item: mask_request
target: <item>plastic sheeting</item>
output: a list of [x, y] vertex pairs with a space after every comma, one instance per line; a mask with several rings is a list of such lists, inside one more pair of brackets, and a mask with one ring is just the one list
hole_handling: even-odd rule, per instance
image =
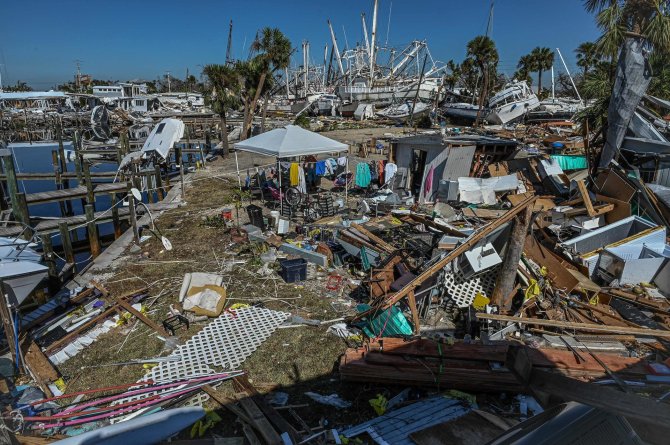
[[585, 156], [579, 156], [557, 155], [551, 155], [551, 158], [556, 161], [562, 170], [579, 170], [588, 168], [587, 162]]
[[458, 178], [460, 199], [462, 201], [477, 204], [483, 203], [491, 206], [497, 202], [495, 192], [515, 190], [519, 189], [519, 182], [516, 174], [509, 175], [487, 178], [480, 178], [462, 177]]

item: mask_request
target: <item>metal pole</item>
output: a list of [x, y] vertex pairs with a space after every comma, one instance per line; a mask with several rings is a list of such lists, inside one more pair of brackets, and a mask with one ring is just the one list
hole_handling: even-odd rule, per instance
[[238, 179], [238, 185], [240, 189], [240, 191], [242, 190], [241, 185], [241, 180], [239, 166], [238, 158], [237, 154], [237, 150], [235, 150], [235, 160], [237, 173]]
[[571, 83], [575, 91], [580, 102], [584, 102], [583, 101], [579, 93], [572, 77], [561, 53], [559, 48], [556, 48], [557, 51], [565, 69], [571, 81]]

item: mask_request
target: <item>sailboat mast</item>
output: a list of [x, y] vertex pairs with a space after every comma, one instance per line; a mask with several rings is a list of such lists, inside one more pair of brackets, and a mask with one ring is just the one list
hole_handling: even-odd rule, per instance
[[361, 14], [362, 24], [362, 28], [364, 36], [366, 50], [369, 57], [370, 55], [370, 47], [367, 29], [365, 18], [365, 14], [363, 13]]
[[339, 70], [341, 75], [344, 76], [345, 72], [342, 63], [341, 57], [335, 36], [330, 20], [327, 21], [329, 27], [332, 41], [333, 47], [337, 61]]
[[232, 40], [233, 22], [234, 21], [230, 20], [228, 38], [226, 54], [226, 64], [230, 64], [232, 63], [231, 52]]
[[491, 0], [489, 14], [487, 25], [486, 36], [491, 38], [493, 22], [494, 4], [494, 0]]
[[552, 100], [555, 99], [555, 85], [554, 68], [552, 63], [551, 69], [551, 73], [552, 91]]
[[571, 83], [575, 91], [580, 102], [584, 102], [583, 101], [579, 93], [572, 77], [561, 53], [559, 48], [556, 48], [557, 51], [565, 69], [571, 81]]
[[375, 55], [376, 34], [377, 28], [377, 20], [378, 4], [378, 0], [374, 0], [373, 18], [372, 25], [371, 43], [370, 52], [370, 82], [372, 83], [374, 77]]

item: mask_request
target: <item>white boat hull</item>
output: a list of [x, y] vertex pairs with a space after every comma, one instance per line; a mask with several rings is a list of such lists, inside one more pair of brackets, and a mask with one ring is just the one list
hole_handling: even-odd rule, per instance
[[4, 287], [3, 291], [8, 295], [10, 304], [17, 306], [21, 304], [48, 274], [48, 267], [32, 261], [2, 261], [0, 264], [0, 279], [3, 283]]
[[502, 106], [492, 109], [485, 119], [492, 124], [505, 124], [519, 119], [532, 110], [536, 109], [540, 104], [540, 103], [537, 97], [534, 95], [526, 99], [506, 104]]

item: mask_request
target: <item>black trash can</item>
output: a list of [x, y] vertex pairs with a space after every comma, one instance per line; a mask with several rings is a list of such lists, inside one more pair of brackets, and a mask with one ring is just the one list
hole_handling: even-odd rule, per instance
[[254, 205], [250, 205], [246, 207], [249, 219], [251, 224], [255, 226], [260, 228], [261, 230], [265, 230], [264, 220], [261, 207]]

